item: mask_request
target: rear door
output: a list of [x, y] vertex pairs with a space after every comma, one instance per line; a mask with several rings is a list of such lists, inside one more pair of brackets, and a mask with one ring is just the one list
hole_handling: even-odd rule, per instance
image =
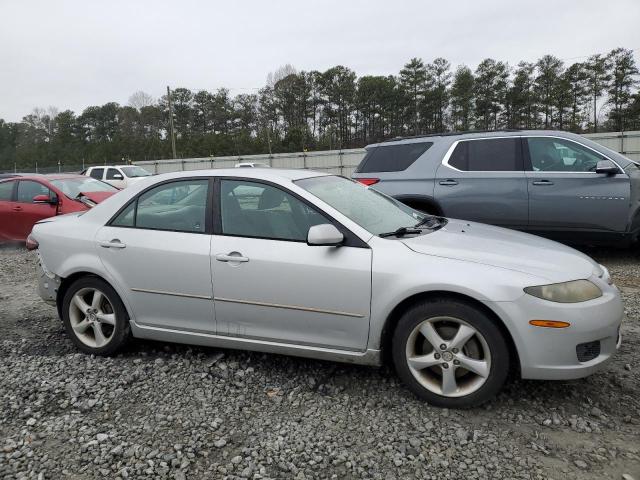
[[95, 179], [99, 180], [103, 180], [103, 177], [105, 169], [101, 167], [95, 167], [90, 169], [89, 176], [90, 176]]
[[210, 180], [203, 177], [170, 181], [149, 189], [142, 193], [116, 216], [110, 223], [99, 230], [96, 236], [96, 248], [104, 265], [126, 296], [135, 314], [135, 321], [140, 327], [170, 329], [183, 331], [215, 333], [210, 262], [210, 242], [211, 214], [208, 205]]
[[14, 180], [0, 181], [0, 241], [9, 241], [13, 239], [12, 232], [15, 220], [14, 218], [16, 214], [13, 210], [13, 202], [14, 190], [17, 183]]
[[472, 139], [456, 141], [449, 149], [437, 171], [434, 194], [442, 208], [445, 216], [515, 228], [526, 228], [528, 223], [528, 203], [527, 182], [524, 170], [520, 137], [508, 137]]
[[56, 215], [58, 207], [52, 204], [34, 203], [33, 198], [39, 195], [45, 195], [52, 199], [57, 195], [45, 185], [39, 182], [32, 180], [19, 180], [18, 182], [15, 200], [12, 204], [13, 220], [10, 229], [13, 239], [21, 241], [26, 239], [36, 222]]
[[626, 231], [630, 197], [630, 180], [622, 169], [615, 175], [599, 174], [594, 172], [598, 161], [609, 160], [601, 154], [580, 143], [565, 138], [544, 136], [527, 136], [525, 140], [525, 152], [527, 161], [530, 205], [530, 224], [532, 229], [565, 231], [582, 230], [621, 232]]

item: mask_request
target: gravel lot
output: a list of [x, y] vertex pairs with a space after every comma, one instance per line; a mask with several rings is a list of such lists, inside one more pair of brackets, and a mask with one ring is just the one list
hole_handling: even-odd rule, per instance
[[627, 318], [623, 328], [623, 347], [613, 362], [601, 372], [586, 379], [568, 382], [513, 381], [495, 401], [476, 410], [456, 411], [433, 408], [421, 402], [399, 384], [392, 371], [271, 355], [137, 341], [116, 358], [94, 358], [78, 353], [66, 337], [53, 307], [45, 305], [36, 294], [36, 255], [22, 250], [1, 248], [0, 259], [0, 478], [73, 478], [279, 478], [482, 479], [487, 478], [640, 479], [640, 252], [593, 250], [587, 252], [608, 267], [625, 297]]

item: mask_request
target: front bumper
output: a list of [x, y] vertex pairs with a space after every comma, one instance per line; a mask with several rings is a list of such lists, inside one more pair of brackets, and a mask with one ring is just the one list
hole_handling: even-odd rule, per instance
[[61, 281], [60, 277], [48, 271], [39, 253], [38, 252], [39, 268], [39, 273], [38, 292], [40, 297], [46, 302], [56, 306], [57, 294]]
[[[512, 336], [519, 355], [522, 379], [563, 380], [581, 378], [594, 373], [611, 360], [621, 343], [620, 328], [624, 313], [622, 301], [617, 287], [592, 279], [602, 289], [603, 297], [586, 302], [567, 304], [556, 303], [540, 299], [526, 294], [514, 302], [493, 302], [489, 305], [503, 318]], [[552, 320], [570, 322], [570, 327], [561, 329], [536, 327], [529, 324], [529, 320]], [[597, 345], [599, 349], [593, 358], [581, 362], [578, 357], [577, 346], [586, 343]]]

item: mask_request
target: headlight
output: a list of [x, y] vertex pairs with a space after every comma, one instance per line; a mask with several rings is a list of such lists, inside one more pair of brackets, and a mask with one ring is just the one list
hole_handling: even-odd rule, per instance
[[574, 303], [588, 301], [602, 296], [602, 292], [598, 286], [588, 280], [576, 280], [568, 282], [555, 284], [528, 287], [524, 289], [526, 293], [549, 301], [563, 303]]

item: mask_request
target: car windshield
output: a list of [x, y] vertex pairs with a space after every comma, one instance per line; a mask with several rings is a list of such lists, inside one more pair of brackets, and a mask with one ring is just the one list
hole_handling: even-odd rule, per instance
[[371, 233], [377, 235], [395, 231], [403, 227], [410, 228], [425, 219], [424, 215], [381, 193], [360, 183], [338, 176], [321, 176], [296, 181], [295, 183], [332, 207]]
[[151, 176], [152, 174], [143, 168], [138, 166], [129, 166], [125, 167], [120, 167], [125, 176], [132, 178]]
[[98, 192], [117, 192], [118, 189], [108, 184], [90, 177], [80, 178], [57, 179], [51, 180], [50, 183], [59, 189], [68, 197], [74, 199], [81, 193]]

